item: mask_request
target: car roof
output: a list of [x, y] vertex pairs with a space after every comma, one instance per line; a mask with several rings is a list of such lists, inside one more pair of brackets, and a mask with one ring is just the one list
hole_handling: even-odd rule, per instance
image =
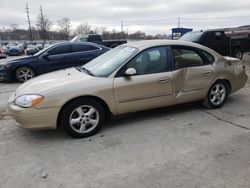
[[160, 46], [185, 46], [197, 48], [204, 50], [219, 58], [222, 55], [220, 55], [216, 52], [211, 49], [199, 44], [191, 42], [178, 40], [164, 40], [160, 39], [162, 40], [146, 40], [134, 42], [130, 42], [122, 45], [124, 46], [128, 46], [137, 48], [141, 51], [150, 48]]
[[109, 48], [102, 45], [90, 42], [72, 42], [68, 41], [66, 42], [61, 42], [53, 44], [53, 46], [67, 45], [72, 44], [88, 45], [90, 45], [98, 47], [105, 49], [107, 49]]
[[175, 45], [180, 45], [197, 47], [201, 48], [202, 46], [195, 43], [185, 41], [175, 40], [142, 40], [144, 41], [130, 42], [123, 45], [134, 47], [137, 48], [141, 50], [152, 47], [160, 46]]

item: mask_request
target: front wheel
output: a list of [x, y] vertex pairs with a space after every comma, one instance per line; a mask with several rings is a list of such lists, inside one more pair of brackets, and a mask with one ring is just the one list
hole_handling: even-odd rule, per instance
[[61, 122], [63, 126], [70, 135], [77, 138], [82, 138], [86, 137], [91, 136], [97, 133], [100, 129], [101, 128], [105, 118], [105, 113], [104, 109], [100, 103], [91, 98], [80, 98], [82, 99], [77, 99], [71, 102], [64, 108], [62, 113], [61, 116]]
[[203, 102], [203, 104], [206, 108], [213, 109], [219, 108], [223, 106], [229, 94], [229, 89], [228, 84], [224, 81], [219, 81], [212, 85], [212, 86], [209, 90], [207, 95]]
[[35, 77], [35, 73], [31, 68], [26, 66], [21, 66], [23, 67], [18, 68], [15, 73], [15, 74], [17, 81], [22, 82], [22, 83], [34, 77]]

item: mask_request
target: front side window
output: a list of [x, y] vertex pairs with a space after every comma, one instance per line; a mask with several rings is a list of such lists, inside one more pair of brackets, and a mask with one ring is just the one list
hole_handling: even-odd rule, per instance
[[173, 55], [176, 69], [181, 69], [181, 68], [197, 66], [201, 66], [203, 65], [203, 61], [202, 57], [198, 54], [196, 50], [188, 48], [182, 47], [172, 47]]
[[49, 55], [56, 55], [70, 53], [69, 46], [70, 45], [62, 45], [58, 46], [48, 51]]
[[167, 69], [168, 64], [167, 61], [167, 51], [165, 47], [156, 47], [158, 48], [154, 48], [144, 51], [138, 55], [131, 61], [126, 65], [127, 67], [125, 68], [134, 68], [137, 72], [138, 75], [151, 74], [155, 73], [166, 72], [168, 68]]

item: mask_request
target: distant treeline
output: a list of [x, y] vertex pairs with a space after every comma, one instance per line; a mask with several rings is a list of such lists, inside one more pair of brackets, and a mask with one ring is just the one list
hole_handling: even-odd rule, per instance
[[[124, 32], [118, 32], [114, 30], [113, 31], [109, 31], [103, 30], [101, 31], [96, 29], [94, 30], [90, 30], [84, 31], [76, 30], [75, 32], [71, 33], [66, 36], [64, 32], [58, 31], [52, 31], [48, 30], [45, 32], [41, 30], [33, 28], [31, 32], [32, 36], [32, 40], [68, 40], [72, 38], [77, 35], [88, 34], [101, 34], [103, 39], [139, 39], [137, 40], [144, 39], [161, 39], [166, 38], [168, 37], [164, 34], [150, 35], [146, 35], [144, 32], [138, 31], [134, 33], [129, 34]], [[26, 40], [24, 41], [31, 40], [31, 39], [29, 30], [21, 29], [15, 28], [17, 29], [9, 29], [0, 31], [0, 40]]]

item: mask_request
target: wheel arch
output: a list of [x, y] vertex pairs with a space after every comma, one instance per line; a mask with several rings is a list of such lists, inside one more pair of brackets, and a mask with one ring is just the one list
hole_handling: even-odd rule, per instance
[[14, 75], [18, 69], [22, 67], [27, 67], [33, 70], [36, 76], [37, 74], [37, 73], [36, 69], [32, 66], [24, 64], [20, 64], [22, 65], [17, 65], [13, 70]]
[[210, 87], [216, 83], [222, 81], [222, 82], [226, 82], [226, 83], [228, 86], [229, 92], [228, 90], [229, 94], [230, 94], [232, 87], [232, 86], [229, 80], [225, 78], [219, 78], [217, 79], [216, 79]]
[[84, 98], [88, 98], [93, 99], [97, 101], [104, 107], [105, 115], [105, 119], [108, 120], [113, 116], [113, 115], [108, 105], [104, 100], [99, 97], [90, 95], [85, 95], [87, 96], [83, 96], [75, 97], [65, 102], [61, 108], [58, 114], [57, 121], [57, 127], [61, 126], [60, 125], [61, 118], [60, 118], [62, 114], [64, 108], [69, 104], [75, 100]]

